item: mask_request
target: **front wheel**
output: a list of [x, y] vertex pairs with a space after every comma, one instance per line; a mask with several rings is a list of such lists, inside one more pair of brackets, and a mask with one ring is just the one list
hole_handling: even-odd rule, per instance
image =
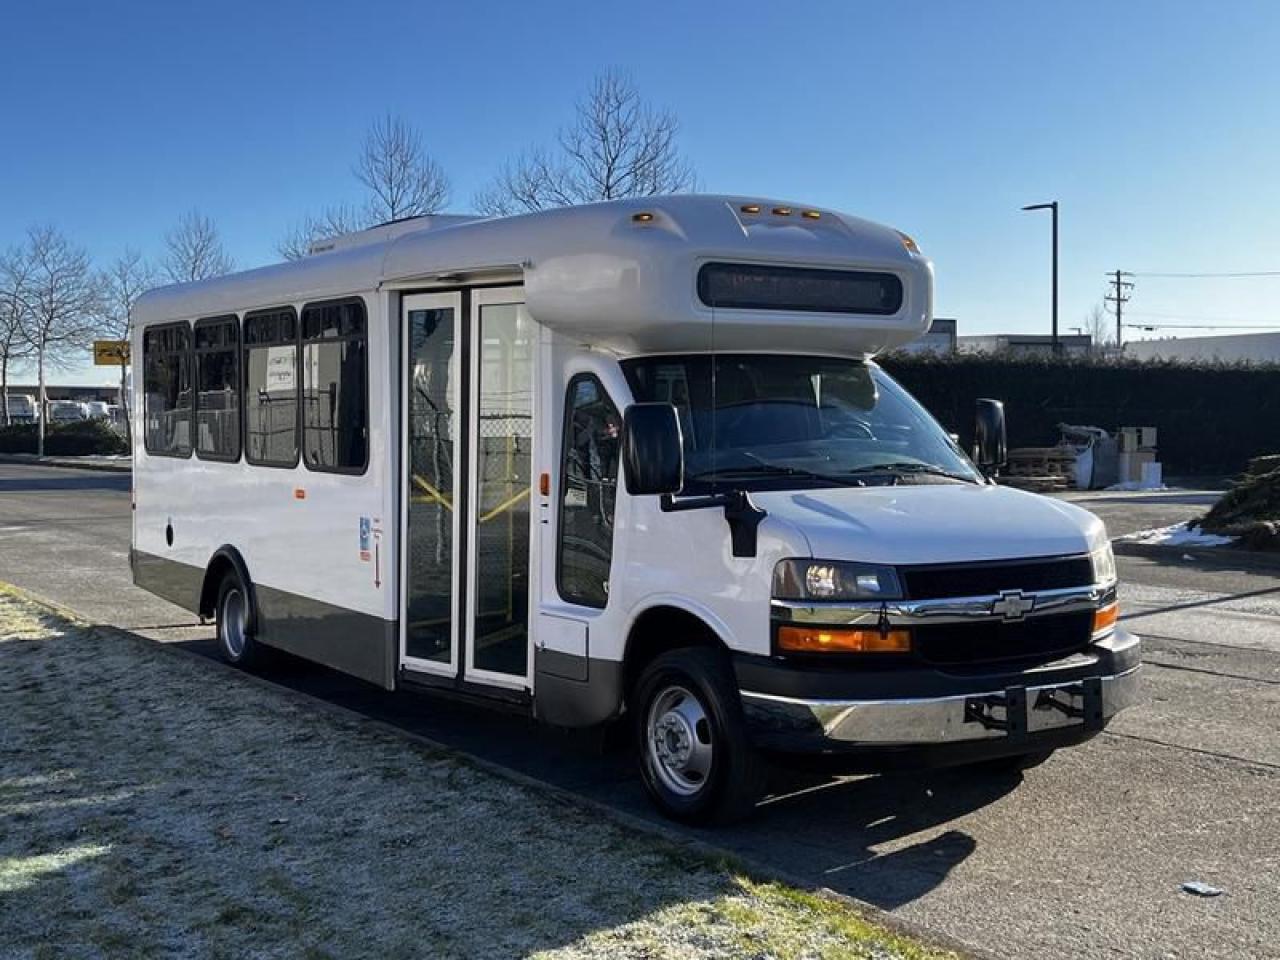
[[640, 771], [645, 788], [659, 809], [671, 818], [693, 823], [730, 822], [749, 814], [760, 794], [763, 780], [763, 763], [748, 741], [738, 693], [731, 671], [720, 650], [690, 647], [664, 653], [647, 666], [637, 682], [633, 704]]

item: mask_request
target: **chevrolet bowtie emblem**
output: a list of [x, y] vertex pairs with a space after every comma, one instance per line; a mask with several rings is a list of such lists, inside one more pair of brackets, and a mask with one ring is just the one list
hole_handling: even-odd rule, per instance
[[991, 611], [993, 615], [1000, 616], [1006, 621], [1018, 621], [1034, 610], [1036, 603], [1036, 598], [1026, 596], [1021, 590], [1001, 591], [1000, 598], [993, 603]]

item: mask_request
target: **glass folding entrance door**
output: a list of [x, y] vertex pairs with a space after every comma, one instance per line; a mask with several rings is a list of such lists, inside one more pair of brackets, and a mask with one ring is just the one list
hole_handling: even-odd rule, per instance
[[529, 678], [530, 512], [533, 431], [535, 336], [518, 288], [407, 296], [404, 301], [405, 345], [405, 467], [402, 647], [404, 664], [411, 669], [504, 686], [527, 687]]

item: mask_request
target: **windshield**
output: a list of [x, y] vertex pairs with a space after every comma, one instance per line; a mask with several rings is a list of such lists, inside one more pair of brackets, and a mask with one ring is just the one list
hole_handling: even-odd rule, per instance
[[639, 358], [622, 363], [637, 401], [672, 402], [678, 409], [685, 445], [685, 492], [696, 493], [727, 486], [745, 489], [785, 489], [801, 487], [919, 483], [983, 482], [981, 475], [930, 415], [907, 392], [874, 364], [843, 358], [747, 354], [719, 354], [709, 354]]

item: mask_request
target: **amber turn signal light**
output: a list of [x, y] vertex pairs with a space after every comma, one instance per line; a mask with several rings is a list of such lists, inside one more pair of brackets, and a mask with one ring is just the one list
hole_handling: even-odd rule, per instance
[[778, 647], [781, 651], [794, 652], [901, 653], [911, 651], [910, 631], [900, 630], [861, 629], [786, 625], [779, 628], [777, 637]]
[[1118, 620], [1119, 608], [1117, 602], [1113, 602], [1097, 610], [1094, 614], [1092, 632], [1096, 636], [1114, 629]]

